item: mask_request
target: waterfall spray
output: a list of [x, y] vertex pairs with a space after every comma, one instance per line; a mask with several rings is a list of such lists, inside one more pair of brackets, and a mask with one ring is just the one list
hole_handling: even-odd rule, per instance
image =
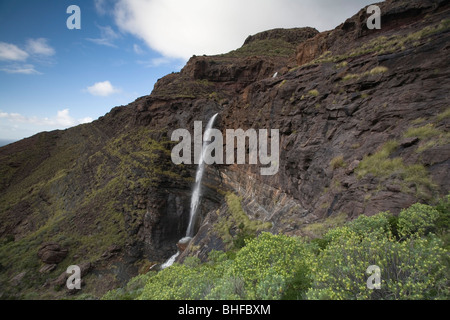
[[[205, 142], [210, 141], [209, 131], [211, 130], [215, 120], [218, 114], [216, 113], [209, 121], [205, 129], [205, 134], [203, 139], [203, 143], [202, 150], [196, 174], [195, 184], [191, 198], [190, 212], [190, 216], [189, 223], [186, 234], [186, 237], [179, 241], [186, 241], [191, 239], [194, 235], [194, 230], [197, 213], [201, 197], [201, 183], [205, 168], [204, 158], [205, 158], [207, 148]], [[160, 267], [163, 269], [169, 267], [174, 263], [176, 258], [179, 256], [180, 252], [179, 251], [168, 260]]]

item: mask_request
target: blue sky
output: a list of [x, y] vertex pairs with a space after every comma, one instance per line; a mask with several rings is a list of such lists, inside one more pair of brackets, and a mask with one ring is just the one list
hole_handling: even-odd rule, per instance
[[[92, 121], [105, 114], [113, 107], [127, 104], [141, 96], [150, 94], [156, 81], [168, 73], [179, 71], [192, 55], [225, 53], [240, 46], [248, 35], [276, 27], [291, 27], [312, 26], [322, 31], [334, 28], [363, 7], [375, 1], [359, 0], [141, 0], [95, 0], [91, 1], [71, 0], [0, 0], [0, 140], [17, 140], [40, 132], [61, 129]], [[81, 10], [81, 30], [69, 30], [65, 24], [70, 15], [65, 12], [70, 5], [77, 5]]]

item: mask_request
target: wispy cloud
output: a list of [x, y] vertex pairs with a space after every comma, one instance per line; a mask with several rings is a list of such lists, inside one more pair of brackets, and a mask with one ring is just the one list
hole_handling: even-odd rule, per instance
[[101, 16], [107, 15], [112, 13], [114, 6], [117, 1], [118, 0], [94, 0], [95, 9], [97, 13]]
[[11, 65], [0, 67], [0, 71], [1, 71], [12, 74], [23, 74], [27, 75], [36, 74], [43, 74], [40, 72], [38, 72], [32, 64], [21, 64], [23, 65], [17, 64], [13, 64], [15, 65]]
[[53, 56], [55, 53], [55, 49], [48, 45], [48, 39], [43, 38], [39, 38], [37, 39], [28, 39], [26, 47], [27, 51], [31, 54], [33, 54], [43, 56]]
[[114, 41], [121, 37], [120, 36], [120, 35], [113, 30], [111, 26], [97, 26], [100, 30], [100, 38], [87, 38], [87, 40], [97, 44], [100, 45], [108, 46], [113, 47], [117, 47], [114, 43]]
[[0, 61], [4, 61], [6, 63], [0, 66], [0, 71], [12, 74], [22, 74], [26, 75], [37, 74], [42, 74], [41, 72], [37, 71], [34, 65], [26, 62], [31, 59], [34, 62], [41, 64], [51, 64], [51, 57], [55, 55], [56, 53], [55, 49], [48, 44], [48, 39], [42, 38], [38, 38], [34, 39], [28, 39], [24, 49], [19, 48], [17, 45], [9, 43], [0, 42]]
[[105, 8], [106, 1], [104, 0], [94, 0], [95, 8], [98, 14], [103, 15], [107, 14], [106, 13], [106, 6]]
[[158, 67], [162, 65], [171, 63], [174, 59], [172, 59], [165, 57], [157, 57], [159, 58], [154, 58], [147, 61], [148, 60], [138, 60], [137, 63], [143, 65], [148, 68], [153, 68]]
[[139, 45], [135, 44], [133, 46], [133, 50], [136, 54], [141, 55], [143, 55], [145, 53]]
[[16, 124], [28, 124], [40, 126], [49, 126], [57, 128], [65, 128], [85, 123], [91, 122], [94, 120], [88, 116], [82, 119], [76, 119], [69, 115], [69, 109], [64, 109], [57, 112], [56, 116], [50, 118], [46, 117], [42, 118], [34, 116], [29, 117], [18, 113], [10, 113], [0, 112], [0, 119], [6, 119], [10, 122]]
[[106, 81], [102, 82], [98, 82], [91, 86], [86, 88], [86, 91], [95, 96], [100, 96], [104, 97], [109, 96], [113, 94], [121, 92], [122, 91], [118, 88], [114, 87], [110, 82], [111, 81]]
[[13, 61], [24, 61], [28, 58], [29, 54], [15, 45], [3, 42], [0, 42], [0, 60]]

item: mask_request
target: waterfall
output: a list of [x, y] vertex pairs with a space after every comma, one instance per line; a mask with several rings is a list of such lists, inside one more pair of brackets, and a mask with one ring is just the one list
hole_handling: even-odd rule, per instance
[[[201, 183], [205, 168], [204, 159], [206, 155], [206, 150], [207, 150], [205, 142], [210, 141], [210, 136], [209, 131], [211, 130], [215, 120], [218, 114], [216, 113], [209, 121], [205, 129], [205, 133], [203, 139], [202, 150], [196, 174], [195, 184], [191, 198], [190, 213], [190, 217], [186, 235], [187, 236], [179, 241], [183, 241], [190, 240], [194, 235], [194, 230], [197, 213], [201, 197]], [[176, 258], [179, 256], [180, 252], [179, 251], [168, 259], [160, 268], [163, 269], [169, 267], [174, 263]]]
[[[201, 155], [199, 162], [198, 168], [197, 168], [195, 184], [191, 199], [190, 212], [190, 217], [189, 224], [187, 230], [186, 237], [192, 237], [194, 232], [195, 221], [196, 219], [198, 206], [200, 201], [201, 193], [201, 183], [204, 172], [205, 166], [204, 160], [206, 153], [207, 148], [205, 144], [203, 144]], [[209, 121], [206, 127], [205, 131], [205, 135], [203, 139], [204, 142], [210, 140], [209, 133], [211, 129], [218, 114], [215, 114]]]

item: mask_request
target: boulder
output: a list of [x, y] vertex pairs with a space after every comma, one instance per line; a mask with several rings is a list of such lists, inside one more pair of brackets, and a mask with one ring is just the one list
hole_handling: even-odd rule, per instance
[[192, 239], [191, 237], [185, 237], [178, 241], [177, 246], [181, 254], [184, 250], [185, 250], [190, 243]]
[[38, 256], [41, 261], [47, 264], [57, 264], [64, 260], [68, 253], [67, 249], [63, 248], [58, 244], [56, 243], [51, 242], [47, 243], [44, 243], [41, 247], [38, 252]]

